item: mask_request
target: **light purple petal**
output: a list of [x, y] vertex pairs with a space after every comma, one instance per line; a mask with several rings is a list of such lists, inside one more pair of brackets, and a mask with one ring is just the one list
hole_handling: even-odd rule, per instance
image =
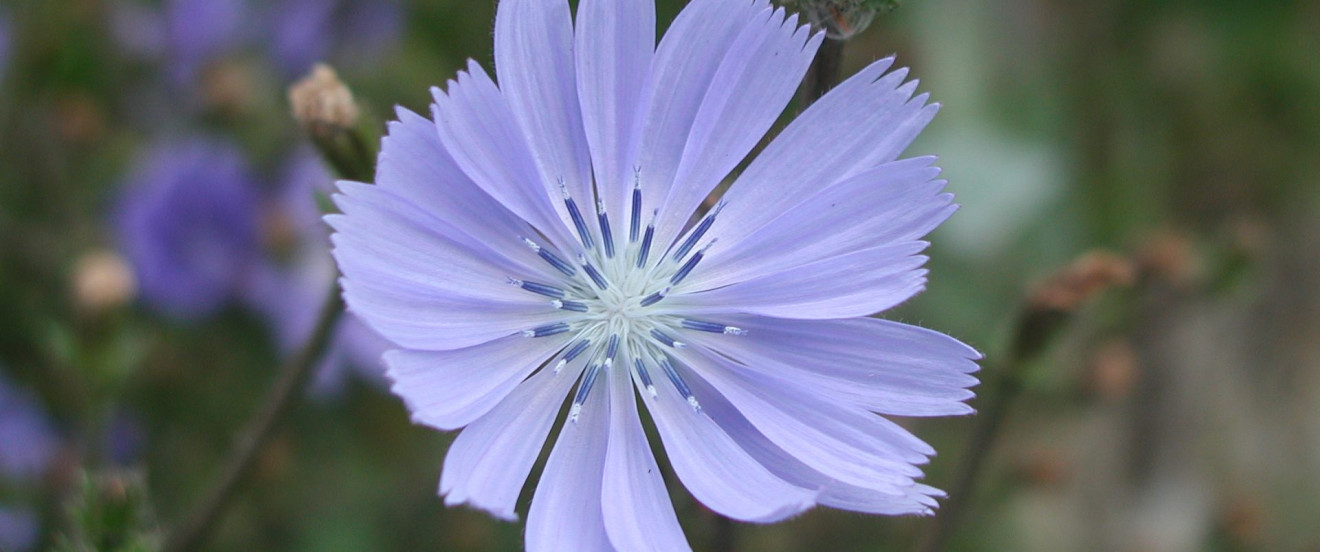
[[509, 275], [516, 274], [525, 277], [540, 277], [545, 283], [553, 283], [558, 277], [549, 273], [549, 265], [542, 262], [533, 269], [510, 260], [465, 236], [449, 224], [416, 207], [410, 202], [376, 186], [345, 182], [335, 199], [343, 214], [331, 215], [324, 218], [338, 232], [333, 236], [334, 252], [342, 272], [358, 280], [358, 274], [373, 285], [400, 284], [459, 296], [522, 303], [532, 308], [547, 301], [509, 284]]
[[[561, 181], [578, 201], [590, 206], [593, 195], [591, 176], [591, 161], [578, 100], [572, 16], [566, 0], [507, 0], [499, 3], [495, 29], [495, 59], [499, 85], [523, 131], [541, 170], [543, 181], [553, 183]], [[567, 213], [561, 202], [552, 201], [564, 221], [568, 222]], [[559, 198], [557, 190], [551, 190], [553, 199]]]
[[952, 195], [938, 193], [946, 182], [933, 179], [940, 170], [929, 166], [934, 158], [917, 158], [885, 164], [825, 188], [747, 237], [703, 261], [702, 268], [691, 276], [689, 285], [697, 289], [709, 289], [741, 281], [759, 274], [777, 273], [823, 259], [880, 245], [914, 240], [922, 237], [950, 215], [957, 208], [950, 204]]
[[980, 358], [979, 353], [949, 336], [919, 327], [873, 318], [802, 321], [753, 316], [728, 316], [720, 321], [747, 331], [746, 335], [729, 338], [692, 332], [683, 339], [715, 350], [757, 371], [761, 377], [787, 387], [810, 389], [819, 394], [880, 413], [907, 416], [936, 416], [969, 414], [973, 410], [964, 402], [974, 395], [968, 388], [978, 383], [972, 373], [978, 369], [975, 360]]
[[926, 271], [919, 268], [927, 258], [916, 254], [927, 246], [924, 242], [909, 242], [871, 248], [799, 266], [786, 271], [758, 276], [746, 281], [714, 289], [679, 295], [667, 300], [668, 308], [675, 312], [698, 313], [721, 313], [744, 312], [787, 318], [822, 319], [870, 315], [900, 304], [924, 289]]
[[623, 223], [633, 180], [633, 162], [639, 142], [643, 94], [649, 83], [651, 60], [655, 47], [655, 10], [653, 0], [582, 0], [577, 9], [576, 44], [576, 66], [582, 119], [590, 148], [597, 188], [609, 212], [619, 214], [614, 218], [616, 227]]
[[666, 453], [679, 479], [693, 496], [705, 506], [724, 516], [744, 521], [768, 523], [791, 517], [813, 506], [817, 492], [787, 483], [772, 473], [744, 450], [702, 410], [695, 410], [671, 385], [656, 385], [656, 397], [643, 390], [643, 395], [664, 445]]
[[938, 505], [935, 499], [947, 496], [940, 490], [923, 484], [918, 483], [904, 489], [902, 495], [896, 496], [847, 485], [827, 485], [822, 492], [821, 504], [829, 507], [871, 514], [886, 515], [933, 515]]
[[[745, 451], [773, 473], [794, 485], [821, 490], [818, 500], [821, 505], [869, 513], [902, 514], [928, 514], [935, 502], [927, 495], [942, 496], [939, 491], [918, 483], [897, 484], [881, 479], [872, 480], [863, 485], [850, 485], [826, 474], [782, 448], [757, 429], [740, 410], [703, 379], [694, 377], [689, 382], [695, 395], [701, 397], [702, 409], [734, 439]], [[810, 462], [811, 457], [803, 456]]]
[[419, 289], [414, 287], [344, 278], [340, 281], [349, 310], [382, 336], [403, 347], [422, 350], [450, 350], [472, 346], [562, 320], [562, 312], [547, 304], [530, 309], [526, 303], [499, 302]]
[[896, 158], [939, 109], [937, 105], [926, 105], [926, 95], [910, 98], [916, 87], [915, 81], [902, 85], [907, 69], [897, 70], [881, 76], [894, 60], [886, 58], [871, 65], [826, 94], [792, 122], [744, 171], [725, 196], [728, 205], [709, 233], [735, 243], [824, 187]]
[[611, 405], [609, 437], [605, 463], [601, 502], [607, 533], [615, 547], [621, 550], [662, 552], [690, 550], [678, 521], [637, 413], [632, 381], [628, 375], [617, 369], [607, 373]]
[[567, 251], [574, 242], [567, 227], [551, 202], [551, 185], [542, 180], [540, 171], [529, 145], [506, 100], [487, 74], [474, 62], [469, 62], [468, 72], [460, 73], [456, 81], [450, 81], [448, 93], [433, 88], [434, 115], [442, 142], [458, 166], [484, 191]]
[[[842, 408], [796, 390], [771, 388], [737, 372], [729, 362], [716, 355], [682, 351], [677, 356], [692, 369], [690, 379], [703, 379], [717, 393], [723, 397], [771, 442], [802, 462], [838, 481], [899, 494], [902, 488], [910, 486], [921, 473], [912, 463], [925, 460], [920, 451], [896, 447], [879, 437], [890, 438], [877, 415]], [[699, 400], [706, 401], [709, 395], [696, 395]]]
[[[526, 551], [531, 552], [581, 551], [588, 552], [615, 550], [608, 538], [600, 505], [603, 473], [609, 433], [610, 407], [607, 390], [598, 388], [588, 396], [577, 422], [566, 422], [550, 455], [533, 496], [526, 527]], [[599, 388], [604, 382], [597, 382]]]
[[467, 503], [508, 521], [516, 520], [515, 506], [518, 498], [568, 392], [581, 370], [580, 366], [565, 368], [559, 375], [550, 370], [542, 370], [521, 384], [491, 411], [468, 426], [451, 445], [445, 459], [440, 488], [447, 505]]
[[516, 335], [469, 348], [449, 351], [420, 351], [398, 350], [386, 353], [384, 358], [388, 367], [387, 375], [394, 383], [391, 390], [406, 402], [415, 421], [443, 430], [451, 430], [465, 426], [490, 411], [530, 374], [570, 340], [570, 336], [562, 335], [540, 338], [532, 338]]
[[474, 183], [455, 162], [443, 145], [434, 122], [400, 107], [397, 112], [400, 121], [389, 123], [389, 135], [382, 140], [382, 148], [377, 167], [376, 185], [409, 201], [467, 236], [470, 242], [483, 244], [505, 258], [520, 260], [525, 267], [542, 267], [542, 262], [518, 240], [517, 236], [533, 236], [534, 232], [527, 223], [504, 207]]
[[644, 118], [636, 166], [643, 193], [644, 213], [658, 208], [668, 195], [695, 120], [718, 69], [734, 41], [753, 18], [769, 5], [766, 0], [731, 2], [724, 0], [692, 0], [677, 16], [659, 43], [652, 65]]
[[739, 164], [766, 133], [792, 97], [823, 38], [823, 34], [812, 35], [809, 26], [797, 26], [797, 16], [785, 17], [783, 8], [771, 11], [769, 7], [754, 16], [734, 41], [716, 73], [697, 113], [672, 185], [657, 222], [656, 242], [665, 246], [680, 230], [693, 212], [723, 178]]

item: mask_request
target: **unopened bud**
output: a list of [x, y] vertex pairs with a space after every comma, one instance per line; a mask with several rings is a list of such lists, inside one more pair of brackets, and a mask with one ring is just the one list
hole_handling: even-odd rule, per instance
[[824, 30], [829, 38], [843, 40], [865, 30], [877, 16], [890, 12], [899, 5], [900, 0], [780, 0], [781, 4], [800, 12], [817, 28]]
[[1134, 268], [1126, 258], [1107, 252], [1092, 252], [1084, 255], [1065, 268], [1053, 275], [1036, 288], [1028, 299], [1028, 309], [1035, 310], [1074, 311], [1100, 292], [1116, 285], [1130, 285], [1134, 279]]
[[1098, 294], [1113, 286], [1131, 284], [1134, 278], [1134, 267], [1126, 258], [1108, 252], [1092, 252], [1084, 255], [1043, 282], [1028, 296], [1016, 330], [1012, 351], [1018, 362], [1032, 359], [1042, 352], [1051, 339], [1064, 325], [1073, 313]]
[[291, 86], [288, 93], [294, 117], [313, 137], [322, 137], [353, 128], [357, 123], [359, 112], [351, 91], [338, 77], [334, 69], [324, 64], [317, 64], [308, 75]]
[[338, 77], [334, 70], [325, 64], [317, 64], [309, 75], [291, 86], [288, 93], [294, 117], [307, 133], [324, 158], [340, 177], [363, 182], [371, 181], [375, 171], [374, 155], [367, 145], [370, 141], [365, 138], [357, 127], [359, 110], [351, 91]]
[[97, 250], [83, 255], [74, 266], [72, 280], [72, 289], [75, 301], [78, 306], [90, 312], [98, 312], [124, 304], [130, 301], [136, 293], [136, 280], [132, 270], [121, 256], [108, 250]]

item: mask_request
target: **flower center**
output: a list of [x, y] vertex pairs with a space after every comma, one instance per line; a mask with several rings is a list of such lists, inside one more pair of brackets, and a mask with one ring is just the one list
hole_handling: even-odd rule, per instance
[[700, 406], [676, 366], [680, 364], [671, 357], [673, 350], [687, 347], [682, 338], [686, 332], [694, 331], [728, 335], [744, 335], [744, 330], [714, 322], [689, 318], [661, 304], [699, 265], [714, 239], [696, 248], [724, 206], [719, 204], [668, 250], [653, 250], [657, 208], [643, 231], [641, 224], [642, 196], [639, 184], [633, 190], [628, 240], [618, 248], [603, 203], [597, 200], [595, 214], [598, 231], [594, 232], [578, 205], [561, 183], [564, 205], [583, 248], [571, 261], [526, 237], [520, 239], [560, 274], [559, 282], [543, 283], [509, 277], [507, 283], [549, 298], [550, 307], [564, 312], [560, 321], [522, 331], [523, 336], [534, 338], [570, 333], [573, 337], [552, 362], [556, 373], [582, 358], [583, 374], [569, 414], [574, 422], [599, 373], [619, 367], [631, 371], [634, 381], [654, 396], [656, 392], [650, 370], [659, 367], [676, 390], [696, 409]]

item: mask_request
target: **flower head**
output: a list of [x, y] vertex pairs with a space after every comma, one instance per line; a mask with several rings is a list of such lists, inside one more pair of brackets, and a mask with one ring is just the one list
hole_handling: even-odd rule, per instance
[[0, 9], [0, 83], [2, 83], [7, 69], [12, 48], [11, 42], [12, 38], [12, 33], [7, 14], [3, 9]]
[[203, 139], [192, 139], [155, 148], [147, 154], [130, 180], [120, 201], [117, 225], [120, 242], [137, 278], [141, 296], [150, 306], [183, 319], [202, 316], [239, 297], [258, 257], [257, 220], [258, 191], [240, 151], [224, 143]]
[[[274, 59], [285, 75], [301, 75], [334, 53], [347, 62], [375, 60], [395, 42], [400, 33], [401, 21], [401, 7], [396, 0], [282, 0], [270, 3], [262, 19], [268, 26], [269, 48]], [[351, 41], [351, 45], [334, 43], [345, 38]]]
[[39, 521], [36, 513], [30, 509], [12, 508], [0, 505], [0, 549], [19, 551], [34, 550], [39, 536]]
[[0, 441], [6, 444], [0, 448], [0, 479], [34, 479], [45, 471], [56, 451], [58, 444], [53, 425], [46, 416], [37, 399], [0, 376]]
[[787, 104], [823, 38], [762, 0], [693, 0], [656, 46], [653, 4], [646, 0], [582, 0], [575, 18], [561, 0], [504, 0], [499, 7], [494, 38], [498, 85], [474, 62], [435, 97], [432, 121], [401, 109], [383, 145], [375, 186], [341, 183], [340, 214], [329, 217], [349, 309], [402, 349], [386, 354], [391, 379], [417, 421], [443, 430], [465, 427], [446, 456], [440, 490], [449, 504], [465, 503], [511, 520], [521, 490], [565, 402], [569, 409], [529, 507], [526, 539], [529, 550], [677, 550], [688, 549], [640, 420], [637, 399], [645, 403], [679, 481], [705, 506], [731, 518], [762, 523], [784, 519], [817, 505], [878, 514], [929, 514], [940, 492], [915, 481], [933, 449], [881, 415], [928, 416], [968, 413], [977, 352], [941, 333], [867, 317], [909, 299], [924, 287], [924, 236], [954, 211], [931, 158], [896, 159], [937, 110], [888, 59], [874, 63], [811, 106], [742, 171], [716, 206], [702, 213], [703, 202], [763, 138]]

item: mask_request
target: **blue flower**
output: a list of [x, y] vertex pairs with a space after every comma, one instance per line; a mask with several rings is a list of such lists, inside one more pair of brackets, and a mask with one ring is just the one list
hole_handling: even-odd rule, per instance
[[[0, 479], [7, 485], [11, 483], [34, 483], [48, 470], [60, 444], [54, 427], [35, 396], [15, 386], [0, 374], [0, 444]], [[39, 522], [36, 513], [26, 505], [0, 503], [0, 550], [24, 551], [33, 549], [38, 538]]]
[[257, 229], [258, 191], [240, 151], [225, 143], [206, 139], [190, 139], [155, 147], [145, 155], [126, 186], [119, 204], [117, 227], [120, 244], [135, 273], [142, 298], [152, 307], [178, 318], [199, 318], [238, 298], [251, 275], [259, 253]]
[[193, 84], [211, 64], [249, 48], [269, 56], [286, 78], [302, 75], [316, 62], [333, 56], [336, 62], [372, 62], [378, 60], [398, 39], [401, 29], [401, 5], [395, 0], [277, 0], [262, 2], [247, 0], [166, 0], [162, 9], [156, 10], [128, 0], [122, 0], [112, 6], [113, 30], [117, 41], [128, 53], [143, 57], [167, 59], [172, 78], [177, 85]]
[[528, 550], [688, 550], [640, 419], [636, 399], [644, 402], [679, 481], [706, 507], [736, 520], [773, 523], [818, 505], [874, 514], [930, 514], [940, 491], [916, 482], [934, 449], [882, 415], [929, 416], [967, 414], [978, 353], [950, 337], [925, 329], [868, 317], [915, 296], [926, 284], [922, 237], [955, 211], [931, 158], [897, 159], [937, 110], [887, 58], [866, 68], [806, 110], [749, 163], [714, 207], [700, 215], [703, 203], [759, 143], [787, 105], [823, 38], [762, 0], [693, 0], [656, 47], [654, 7], [649, 0], [581, 0], [575, 18], [562, 0], [506, 0], [499, 5], [495, 33], [496, 84], [475, 62], [434, 96], [433, 121], [403, 110], [383, 144], [375, 185], [341, 183], [340, 215], [328, 216], [348, 307], [401, 349], [385, 355], [390, 376], [416, 421], [443, 430], [463, 429], [445, 458], [440, 491], [450, 505], [465, 503], [511, 520], [522, 488], [566, 400], [569, 410], [534, 493], [527, 518]]
[[0, 8], [0, 83], [3, 83], [6, 70], [8, 66], [12, 48], [12, 34], [8, 17], [6, 11]]
[[0, 506], [0, 549], [20, 552], [34, 549], [39, 536], [39, 521], [35, 512], [29, 509], [17, 509]]
[[269, 25], [269, 48], [285, 75], [304, 75], [316, 62], [323, 61], [333, 54], [339, 61], [362, 62], [376, 60], [396, 42], [401, 31], [401, 7], [393, 0], [282, 0], [270, 3], [268, 16], [263, 18]]
[[58, 441], [53, 427], [36, 398], [16, 387], [0, 376], [0, 441], [5, 444], [0, 450], [0, 478], [16, 480], [28, 480], [35, 479], [45, 472], [58, 447]]

